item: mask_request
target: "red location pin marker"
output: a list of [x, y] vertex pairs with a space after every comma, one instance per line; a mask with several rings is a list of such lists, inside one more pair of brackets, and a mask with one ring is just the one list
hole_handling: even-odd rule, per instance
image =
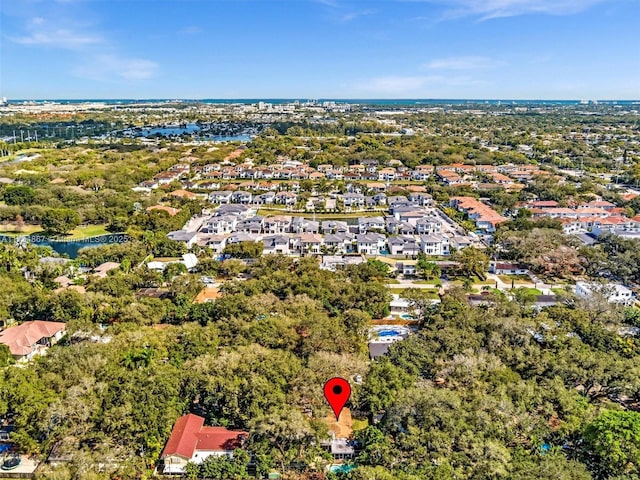
[[344, 379], [339, 377], [328, 379], [324, 386], [324, 395], [332, 409], [336, 417], [337, 421], [344, 406], [350, 398], [351, 390], [350, 384]]

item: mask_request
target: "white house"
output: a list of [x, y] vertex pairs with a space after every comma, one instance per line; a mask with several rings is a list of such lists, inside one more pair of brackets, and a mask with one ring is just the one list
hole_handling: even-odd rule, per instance
[[214, 234], [218, 235], [231, 233], [235, 231], [238, 221], [238, 217], [233, 215], [225, 215], [219, 216], [211, 217], [204, 225], [201, 230], [204, 233]]
[[633, 292], [628, 288], [620, 284], [606, 284], [602, 285], [594, 283], [589, 283], [580, 281], [576, 283], [575, 290], [576, 296], [583, 298], [590, 298], [596, 293], [600, 293], [606, 297], [609, 303], [616, 303], [630, 305], [634, 302]]
[[364, 194], [343, 194], [342, 199], [343, 205], [348, 208], [353, 207], [363, 207], [365, 202]]
[[291, 229], [292, 221], [292, 217], [279, 215], [279, 216], [266, 217], [264, 220], [264, 232], [268, 234], [278, 234], [289, 233]]
[[231, 202], [232, 195], [232, 191], [218, 191], [209, 193], [209, 201], [212, 203], [222, 204], [226, 204]]
[[262, 240], [264, 248], [263, 250], [263, 254], [282, 254], [287, 255], [291, 253], [290, 244], [290, 238], [286, 236], [280, 235], [271, 235], [269, 236], [265, 236]]
[[366, 234], [360, 234], [356, 236], [357, 248], [357, 253], [362, 253], [366, 255], [379, 255], [384, 248], [386, 241], [386, 239], [384, 235], [373, 233], [368, 233]]
[[363, 234], [372, 231], [376, 231], [383, 232], [385, 229], [385, 220], [381, 217], [362, 217], [358, 219], [358, 225], [359, 233]]
[[348, 253], [352, 251], [353, 247], [353, 235], [349, 233], [339, 233], [333, 234], [329, 233], [324, 236], [324, 244], [328, 250], [337, 253]]
[[450, 252], [450, 245], [449, 238], [443, 235], [435, 234], [431, 235], [420, 235], [420, 245], [422, 252], [428, 255], [448, 255]]

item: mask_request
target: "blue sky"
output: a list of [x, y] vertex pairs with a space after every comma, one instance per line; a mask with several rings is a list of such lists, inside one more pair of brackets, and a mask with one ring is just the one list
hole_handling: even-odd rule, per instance
[[443, 98], [550, 99], [640, 99], [640, 0], [205, 0], [1, 0], [0, 5], [0, 96], [15, 98]]

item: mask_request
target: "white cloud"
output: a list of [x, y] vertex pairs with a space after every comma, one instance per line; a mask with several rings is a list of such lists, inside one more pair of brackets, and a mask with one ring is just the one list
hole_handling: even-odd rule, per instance
[[451, 57], [433, 60], [423, 66], [424, 68], [438, 70], [476, 70], [497, 67], [505, 64], [504, 62], [486, 57], [480, 56], [462, 56], [458, 57]]
[[103, 43], [104, 39], [99, 35], [77, 30], [77, 26], [61, 25], [57, 22], [50, 22], [44, 17], [38, 16], [28, 20], [25, 27], [26, 34], [22, 36], [10, 38], [13, 42], [25, 45], [42, 46], [65, 49], [76, 50], [81, 49], [87, 46]]
[[352, 11], [348, 12], [338, 16], [338, 20], [343, 23], [349, 22], [363, 16], [372, 15], [376, 13], [376, 10], [367, 9], [368, 10]]
[[585, 10], [594, 5], [612, 0], [413, 0], [443, 5], [447, 8], [444, 15], [445, 19], [472, 16], [480, 17], [481, 20], [530, 14], [569, 15]]
[[28, 35], [11, 39], [15, 42], [24, 45], [32, 45], [47, 46], [66, 49], [78, 49], [93, 44], [98, 44], [103, 41], [101, 37], [93, 35], [74, 32], [68, 29], [60, 29], [33, 31]]
[[90, 62], [76, 68], [73, 72], [78, 76], [95, 80], [109, 81], [112, 80], [128, 80], [132, 81], [148, 79], [154, 76], [158, 68], [158, 64], [152, 61], [144, 59], [120, 57], [116, 55], [99, 55]]

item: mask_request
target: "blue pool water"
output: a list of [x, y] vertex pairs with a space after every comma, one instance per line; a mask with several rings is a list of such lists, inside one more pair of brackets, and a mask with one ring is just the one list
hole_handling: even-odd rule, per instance
[[417, 319], [412, 315], [408, 314], [402, 314], [401, 317], [402, 319], [409, 320], [413, 320]]
[[12, 444], [0, 444], [0, 453], [3, 453], [10, 450], [12, 448]]
[[377, 331], [379, 337], [384, 337], [397, 336], [401, 333], [395, 330], [382, 330], [378, 332]]

